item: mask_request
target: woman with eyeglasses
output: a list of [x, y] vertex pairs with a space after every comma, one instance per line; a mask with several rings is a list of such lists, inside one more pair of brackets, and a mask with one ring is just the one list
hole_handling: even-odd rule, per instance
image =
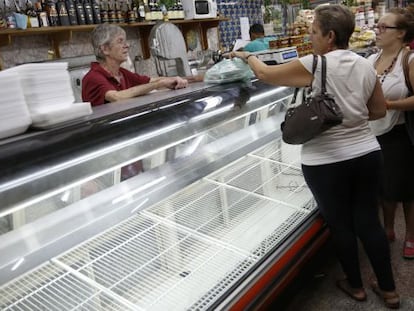
[[[374, 65], [387, 101], [387, 113], [385, 118], [374, 121], [370, 124], [382, 148], [384, 163], [383, 189], [381, 195], [381, 204], [383, 208], [384, 225], [389, 241], [395, 241], [394, 224], [395, 212], [399, 205], [403, 205], [406, 226], [403, 253], [403, 257], [407, 259], [414, 259], [414, 146], [409, 137], [405, 127], [404, 110], [414, 110], [414, 96], [410, 96], [405, 81], [402, 64], [403, 57], [408, 51], [407, 46], [414, 38], [414, 14], [407, 9], [393, 8], [379, 19], [376, 31], [376, 44], [380, 49], [378, 54], [371, 55], [369, 59]], [[410, 83], [414, 87], [414, 55], [410, 55], [409, 61]]]
[[129, 44], [128, 44], [125, 31], [119, 26], [111, 24], [101, 24], [94, 29], [92, 33], [92, 43], [97, 62], [92, 62], [90, 71], [84, 76], [82, 82], [82, 99], [86, 102], [91, 102], [92, 106], [100, 105], [146, 94], [153, 90], [162, 88], [177, 89], [187, 87], [188, 81], [179, 77], [151, 77], [134, 73], [121, 67], [121, 64], [128, 59]]
[[[84, 77], [82, 81], [82, 99], [86, 102], [90, 102], [94, 106], [101, 105], [146, 94], [153, 90], [162, 88], [177, 89], [187, 87], [188, 81], [179, 77], [158, 77], [154, 78], [147, 76], [138, 74], [121, 67], [121, 64], [128, 59], [129, 45], [126, 38], [126, 33], [120, 26], [105, 23], [98, 26], [92, 31], [92, 43], [97, 62], [93, 62], [89, 71]], [[143, 169], [142, 162], [138, 161], [121, 168], [121, 181], [140, 173]], [[96, 186], [89, 182], [83, 190], [90, 194], [96, 191]]]

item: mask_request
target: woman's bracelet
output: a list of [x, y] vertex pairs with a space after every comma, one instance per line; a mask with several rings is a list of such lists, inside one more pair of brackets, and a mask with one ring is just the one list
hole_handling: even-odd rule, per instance
[[247, 60], [248, 62], [249, 57], [254, 56], [256, 55], [254, 54], [250, 54], [245, 58], [247, 63]]

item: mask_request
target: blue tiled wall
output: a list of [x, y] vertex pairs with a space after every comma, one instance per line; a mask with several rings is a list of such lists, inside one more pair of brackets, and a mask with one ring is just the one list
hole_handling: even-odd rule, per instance
[[221, 22], [219, 27], [220, 37], [220, 43], [223, 49], [226, 49], [230, 47], [234, 44], [235, 40], [241, 37], [240, 24], [240, 17], [249, 17], [249, 24], [251, 25], [255, 23], [263, 23], [263, 18], [261, 10], [261, 7], [263, 3], [263, 0], [219, 0], [217, 2], [219, 11], [221, 15], [231, 19], [231, 20], [227, 22]]

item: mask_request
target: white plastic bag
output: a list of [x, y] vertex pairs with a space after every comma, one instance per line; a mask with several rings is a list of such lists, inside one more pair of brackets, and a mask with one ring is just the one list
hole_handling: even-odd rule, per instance
[[254, 75], [253, 71], [250, 68], [244, 61], [239, 58], [234, 58], [232, 59], [224, 59], [216, 64], [208, 70], [205, 74], [204, 78], [204, 82], [209, 83], [214, 83], [219, 84], [232, 82], [240, 80], [247, 80], [253, 77]]

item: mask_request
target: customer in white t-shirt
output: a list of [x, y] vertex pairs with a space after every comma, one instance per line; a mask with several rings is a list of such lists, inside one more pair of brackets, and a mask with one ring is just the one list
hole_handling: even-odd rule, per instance
[[[353, 15], [347, 7], [340, 5], [320, 5], [315, 10], [315, 17], [310, 34], [315, 54], [324, 55], [327, 61], [327, 92], [333, 94], [344, 115], [343, 123], [333, 127], [304, 144], [302, 148], [302, 168], [306, 181], [316, 200], [320, 211], [329, 226], [338, 257], [346, 278], [337, 281], [337, 286], [356, 301], [363, 301], [367, 299], [362, 280], [358, 258], [358, 239], [361, 241], [373, 267], [378, 283], [370, 284], [388, 307], [399, 308], [400, 299], [396, 291], [391, 262], [389, 245], [378, 215], [377, 198], [380, 186], [380, 176], [382, 168], [382, 157], [379, 144], [370, 129], [368, 121], [384, 117], [386, 112], [385, 99], [374, 69], [370, 62], [357, 54], [347, 50], [349, 39], [354, 30], [355, 23]], [[248, 52], [231, 52], [229, 57], [240, 57], [248, 63], [258, 79], [268, 83], [279, 85], [302, 87], [312, 84], [315, 92], [320, 90], [321, 61], [320, 57], [313, 80], [312, 70], [313, 56], [309, 55], [282, 65], [267, 65]]]

